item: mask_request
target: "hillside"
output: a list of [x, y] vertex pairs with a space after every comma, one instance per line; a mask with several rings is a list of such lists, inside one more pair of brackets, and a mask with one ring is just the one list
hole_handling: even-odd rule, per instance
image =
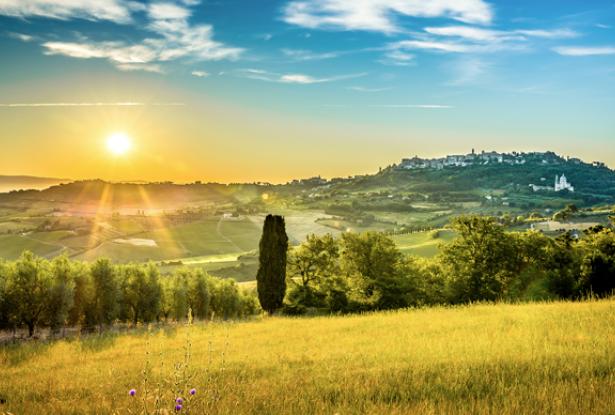
[[71, 182], [67, 179], [52, 178], [29, 176], [16, 176], [0, 175], [0, 193], [8, 192], [17, 190], [32, 189], [40, 190], [62, 183]]
[[[383, 231], [402, 235], [395, 239], [403, 252], [423, 256], [435, 256], [443, 239], [433, 238], [428, 234], [408, 234], [446, 227], [454, 216], [471, 213], [496, 216], [517, 229], [526, 229], [531, 226], [556, 232], [561, 229], [583, 229], [598, 224], [608, 224], [611, 205], [615, 204], [615, 172], [600, 163], [585, 163], [577, 159], [565, 159], [552, 153], [496, 155], [488, 153], [490, 158], [486, 161], [474, 154], [430, 160], [406, 159], [375, 174], [326, 180], [315, 178], [275, 185], [264, 183], [241, 184], [195, 183], [190, 184], [158, 183], [111, 183], [99, 180], [81, 181], [56, 185], [43, 190], [16, 191], [0, 194], [0, 257], [14, 259], [25, 249], [47, 258], [64, 252], [75, 258], [90, 260], [103, 255], [119, 262], [155, 260], [197, 266], [242, 280], [253, 277], [254, 266], [253, 253], [257, 249], [263, 215], [269, 213], [284, 214], [291, 243], [298, 244], [309, 234], [373, 231]], [[566, 224], [551, 220], [554, 213], [571, 204], [582, 210]], [[575, 191], [556, 191], [549, 187], [563, 174]], [[535, 192], [531, 184], [539, 186]]]
[[[151, 412], [158, 396], [164, 409], [172, 410], [176, 396], [187, 398], [186, 407], [195, 413], [238, 414], [358, 414], [457, 413], [461, 414], [612, 413], [615, 409], [612, 345], [615, 341], [615, 301], [606, 300], [597, 302], [477, 305], [455, 308], [437, 308], [346, 316], [310, 318], [265, 318], [243, 323], [198, 323], [189, 330], [184, 327], [154, 328], [151, 333], [97, 336], [0, 348], [0, 397], [6, 400], [0, 411], [24, 414], [53, 413], [140, 413], [145, 398]], [[184, 362], [187, 345], [191, 353], [187, 368], [174, 369], [175, 362]], [[197, 391], [192, 398], [187, 393], [192, 387]], [[136, 388], [135, 398], [127, 393]], [[145, 379], [149, 390], [145, 397]]]

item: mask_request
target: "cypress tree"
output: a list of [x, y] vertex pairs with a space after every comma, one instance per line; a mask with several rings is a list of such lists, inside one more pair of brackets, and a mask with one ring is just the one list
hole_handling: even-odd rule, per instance
[[259, 258], [259, 267], [257, 275], [257, 288], [259, 300], [262, 308], [267, 312], [272, 313], [282, 307], [286, 289], [286, 266], [288, 243], [288, 238], [285, 231], [285, 222], [283, 216], [272, 215], [268, 215], [265, 220], [262, 235], [259, 246], [260, 253]]

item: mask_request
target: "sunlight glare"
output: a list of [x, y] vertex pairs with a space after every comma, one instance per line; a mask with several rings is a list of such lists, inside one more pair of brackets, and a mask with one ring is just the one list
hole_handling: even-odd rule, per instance
[[132, 145], [130, 137], [126, 134], [122, 132], [114, 133], [107, 138], [107, 148], [112, 154], [117, 156], [121, 156], [127, 153], [131, 149]]

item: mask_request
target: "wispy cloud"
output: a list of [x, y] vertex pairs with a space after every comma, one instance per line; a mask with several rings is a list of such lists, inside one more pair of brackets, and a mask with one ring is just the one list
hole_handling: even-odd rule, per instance
[[199, 70], [194, 70], [196, 71], [192, 71], [191, 74], [196, 77], [202, 78], [207, 77], [210, 75], [208, 72]]
[[414, 109], [451, 109], [456, 108], [449, 105], [431, 104], [378, 104], [376, 105], [370, 105], [370, 107], [375, 108], [397, 108], [401, 109], [405, 108]]
[[342, 53], [338, 52], [314, 52], [306, 50], [290, 49], [281, 49], [282, 53], [286, 56], [296, 61], [306, 61], [321, 60], [337, 58]]
[[[183, 4], [170, 2], [155, 2], [146, 6], [140, 3], [149, 20], [145, 28], [159, 37], [148, 37], [137, 43], [129, 43], [125, 41], [98, 41], [82, 38], [77, 41], [64, 41], [58, 40], [43, 42], [46, 55], [62, 55], [80, 59], [106, 59], [113, 63], [119, 70], [138, 70], [163, 73], [160, 63], [185, 58], [196, 60], [235, 60], [244, 52], [242, 48], [230, 47], [213, 39], [213, 26], [205, 24], [192, 25], [188, 22], [193, 12], [186, 5], [194, 5], [199, 2], [184, 0]], [[72, 10], [86, 3], [93, 4], [93, 2], [78, 0], [36, 0], [33, 4], [38, 7], [44, 4], [59, 5]], [[78, 17], [79, 14], [66, 12], [65, 18]], [[137, 6], [126, 6], [127, 2], [121, 2], [129, 11]], [[14, 0], [0, 0], [0, 12], [2, 2], [9, 3]], [[110, 2], [105, 0], [99, 3]]]
[[572, 56], [577, 57], [592, 56], [615, 55], [615, 46], [563, 46], [553, 48], [554, 51], [559, 54], [565, 56]]
[[473, 56], [471, 57], [464, 57], [447, 64], [447, 69], [452, 72], [452, 78], [448, 83], [448, 85], [457, 86], [473, 84], [484, 81], [488, 74], [488, 71], [491, 65], [490, 63], [483, 59], [478, 57]]
[[513, 32], [530, 37], [544, 38], [549, 39], [558, 39], [575, 38], [580, 36], [580, 34], [572, 29], [564, 29], [542, 30], [544, 29], [522, 30], [516, 30]]
[[409, 66], [414, 64], [415, 55], [404, 52], [400, 50], [391, 50], [384, 54], [383, 58], [379, 60], [379, 62], [386, 65], [403, 66]]
[[405, 40], [390, 44], [391, 49], [408, 49], [412, 50], [421, 49], [432, 50], [444, 52], [464, 53], [469, 52], [477, 52], [480, 48], [474, 45], [452, 42], [429, 40]]
[[314, 84], [332, 82], [361, 77], [367, 75], [367, 73], [348, 74], [328, 77], [315, 77], [310, 75], [295, 73], [281, 74], [258, 69], [243, 69], [236, 72], [239, 76], [252, 79], [270, 82], [293, 84]]
[[12, 38], [17, 39], [23, 42], [31, 42], [35, 40], [35, 37], [31, 35], [20, 33], [12, 32], [8, 32], [8, 36]]
[[115, 65], [119, 70], [124, 71], [141, 71], [153, 73], [163, 74], [165, 72], [159, 64], [135, 63], [120, 63]]
[[347, 88], [347, 89], [359, 92], [368, 93], [373, 93], [386, 91], [391, 89], [390, 87], [388, 88], [371, 88], [359, 86], [352, 86]]
[[186, 104], [179, 102], [161, 102], [157, 103], [129, 102], [40, 102], [38, 103], [0, 103], [0, 108], [35, 108], [58, 107], [132, 107], [155, 106], [183, 106]]
[[139, 3], [131, 1], [117, 0], [98, 0], [94, 1], [90, 0], [0, 0], [0, 15], [23, 18], [32, 17], [44, 17], [65, 20], [77, 18], [91, 20], [103, 20], [112, 21], [118, 23], [128, 23], [132, 21], [131, 12], [143, 6]]
[[393, 49], [419, 49], [453, 53], [489, 53], [506, 50], [522, 50], [528, 47], [527, 41], [531, 38], [556, 39], [564, 39], [580, 36], [577, 32], [566, 28], [549, 30], [538, 29], [524, 30], [510, 30], [506, 31], [489, 29], [472, 26], [443, 26], [439, 27], [425, 27], [424, 33], [417, 33], [415, 39], [401, 41], [388, 45]]
[[402, 31], [395, 19], [395, 15], [433, 18], [440, 17], [449, 18], [468, 23], [486, 24], [491, 22], [493, 15], [490, 5], [482, 0], [440, 0], [436, 1], [414, 0], [401, 1], [397, 0], [361, 1], [338, 0], [296, 0], [288, 3], [283, 11], [283, 18], [286, 23], [309, 28], [375, 31], [389, 33]]

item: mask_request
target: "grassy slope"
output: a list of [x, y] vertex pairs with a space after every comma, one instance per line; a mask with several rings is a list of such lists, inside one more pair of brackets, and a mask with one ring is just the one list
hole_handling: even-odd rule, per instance
[[433, 237], [433, 231], [421, 232], [393, 236], [393, 239], [401, 252], [411, 255], [430, 258], [438, 254], [440, 245], [451, 241], [455, 236], [454, 232], [447, 230], [440, 230], [438, 233], [438, 237]]
[[[461, 413], [475, 414], [584, 413], [606, 414], [615, 412], [615, 352], [615, 300], [597, 302], [514, 305], [480, 305], [449, 309], [439, 308], [344, 317], [302, 318], [271, 318], [243, 323], [196, 325], [191, 330], [193, 356], [191, 364], [196, 376], [189, 386], [198, 388], [201, 399], [206, 395], [207, 379], [212, 379], [220, 401], [207, 400], [217, 414], [236, 414]], [[17, 413], [126, 413], [134, 399], [127, 396], [127, 391], [134, 386], [141, 396], [147, 342], [154, 372], [147, 377], [154, 388], [158, 380], [173, 383], [173, 362], [182, 360], [187, 330], [182, 328], [150, 335], [138, 334], [57, 342], [50, 345], [23, 345], [16, 348], [0, 350], [0, 394], [9, 401], [0, 409]], [[166, 408], [172, 408], [171, 384], [163, 387]], [[164, 364], [162, 376], [158, 371], [162, 360]], [[204, 407], [195, 408], [194, 412], [203, 413]]]

